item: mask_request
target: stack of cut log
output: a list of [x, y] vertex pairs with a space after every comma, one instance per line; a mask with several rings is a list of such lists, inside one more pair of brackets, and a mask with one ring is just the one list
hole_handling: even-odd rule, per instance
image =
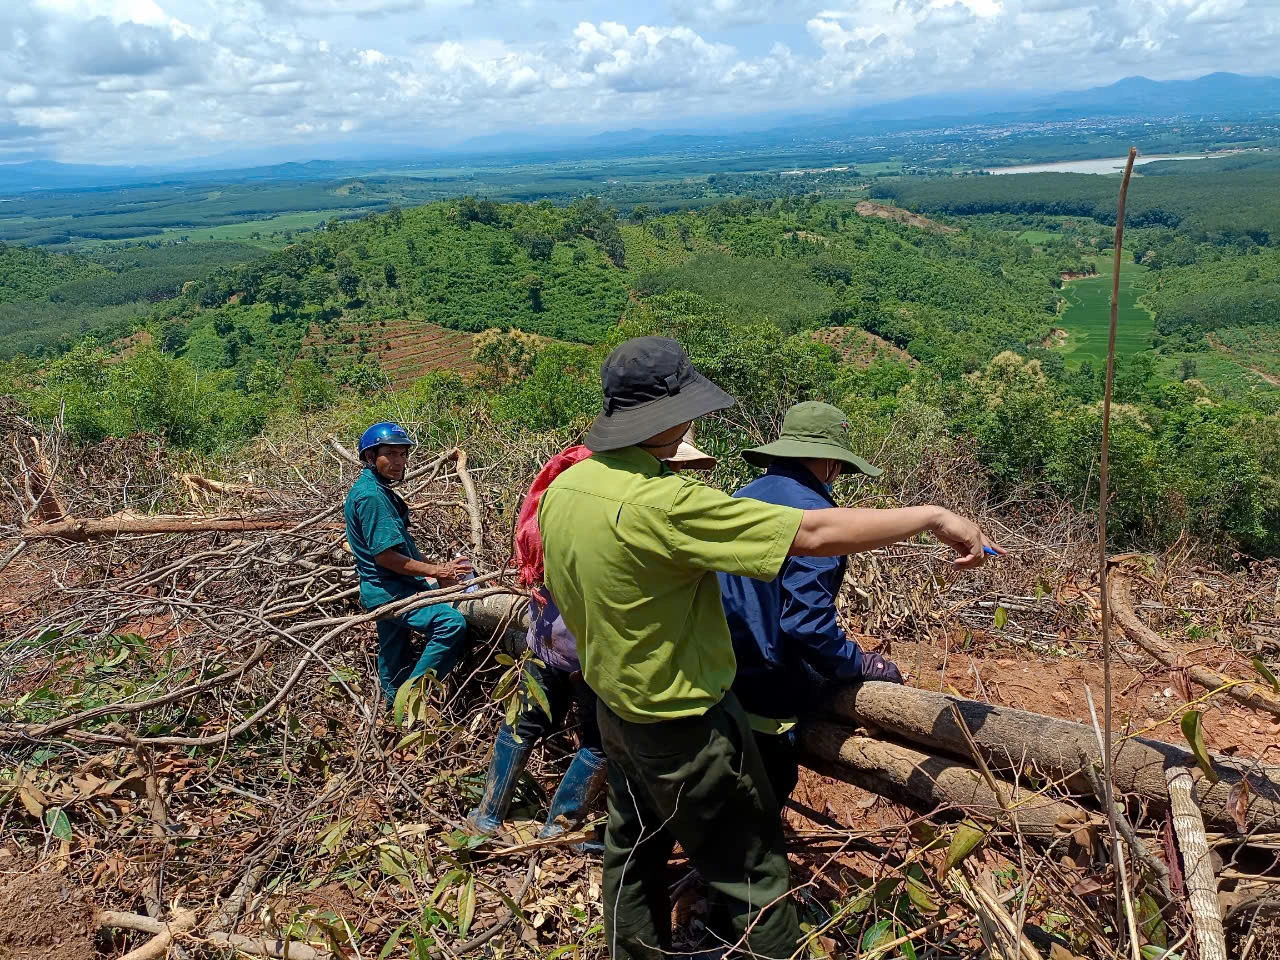
[[[1102, 768], [1098, 739], [1092, 727], [1033, 713], [893, 684], [870, 682], [836, 691], [827, 708], [828, 718], [806, 724], [799, 733], [802, 746], [815, 769], [925, 811], [947, 805], [999, 821], [1002, 807], [974, 762], [974, 747], [1009, 798], [1018, 797], [1020, 828], [1028, 835], [1049, 831], [1072, 809], [1056, 797], [1093, 798], [1088, 768]], [[1248, 780], [1245, 826], [1251, 830], [1280, 818], [1280, 768], [1212, 754], [1217, 783], [1196, 775], [1193, 794], [1206, 822], [1226, 827], [1237, 827], [1229, 802], [1236, 784]], [[1196, 760], [1188, 750], [1162, 741], [1134, 737], [1118, 742], [1114, 765], [1116, 794], [1142, 800], [1155, 807], [1168, 808], [1167, 769], [1197, 770]], [[1026, 784], [1052, 784], [1054, 789], [1036, 795]], [[956, 719], [957, 710], [968, 728], [973, 745]]]
[[[1080, 822], [1081, 806], [1095, 804], [1089, 769], [1102, 767], [1097, 735], [1090, 726], [1037, 714], [890, 683], [869, 682], [833, 690], [821, 718], [804, 723], [798, 736], [808, 764], [813, 769], [926, 812], [944, 807], [996, 821], [1005, 820], [1000, 797], [976, 765], [975, 748], [995, 780], [997, 790], [1016, 806], [1019, 827], [1025, 835], [1049, 837]], [[1231, 809], [1232, 788], [1247, 779], [1246, 828], [1280, 822], [1280, 768], [1212, 754], [1217, 783], [1199, 774], [1194, 779], [1194, 797], [1206, 822], [1225, 827], [1238, 826]], [[1164, 810], [1169, 805], [1168, 769], [1198, 769], [1192, 753], [1181, 747], [1140, 736], [1118, 741], [1114, 765], [1116, 793]], [[488, 636], [504, 625], [510, 627], [508, 646], [518, 646], [526, 623], [522, 598], [499, 595], [459, 604], [474, 629]], [[1029, 784], [1051, 785], [1038, 793]]]

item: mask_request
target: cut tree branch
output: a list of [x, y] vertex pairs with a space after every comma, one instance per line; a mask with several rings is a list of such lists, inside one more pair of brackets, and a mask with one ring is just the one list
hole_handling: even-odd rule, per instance
[[1181, 854], [1191, 916], [1201, 960], [1227, 960], [1225, 938], [1217, 895], [1217, 886], [1200, 810], [1195, 801], [1192, 775], [1187, 768], [1173, 767], [1166, 771], [1173, 826]]
[[[1128, 636], [1144, 650], [1163, 665], [1171, 669], [1180, 667], [1177, 656], [1156, 633], [1142, 623], [1133, 607], [1130, 582], [1118, 568], [1113, 568], [1108, 578], [1110, 584], [1115, 618]], [[1221, 689], [1229, 696], [1247, 706], [1280, 717], [1280, 699], [1251, 682], [1230, 678], [1202, 666], [1190, 665], [1185, 668], [1191, 680], [1199, 686], [1211, 691]]]
[[128, 535], [217, 532], [237, 532], [284, 529], [294, 526], [298, 521], [297, 515], [282, 514], [278, 511], [260, 514], [213, 516], [191, 515], [147, 515], [127, 511], [104, 518], [83, 520], [68, 518], [57, 521], [28, 524], [21, 528], [21, 536], [26, 540], [51, 539], [78, 542]]

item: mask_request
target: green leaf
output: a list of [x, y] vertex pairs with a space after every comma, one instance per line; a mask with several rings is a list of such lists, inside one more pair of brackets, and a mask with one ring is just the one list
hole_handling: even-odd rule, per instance
[[414, 745], [429, 746], [433, 744], [439, 739], [438, 735], [429, 733], [426, 729], [411, 732], [398, 741], [394, 749], [398, 751], [402, 750]]
[[54, 836], [63, 841], [70, 841], [73, 836], [71, 825], [64, 811], [60, 808], [53, 808], [45, 811], [45, 822]]
[[415, 685], [411, 683], [403, 683], [397, 691], [393, 705], [393, 720], [396, 727], [402, 726], [407, 704], [412, 693]]
[[553, 716], [547, 695], [540, 682], [530, 672], [525, 672], [523, 678], [525, 687], [533, 699], [548, 718]]
[[501, 676], [494, 689], [492, 696], [495, 701], [502, 701], [511, 691], [515, 685], [516, 675], [514, 671], [508, 670]]
[[855, 916], [865, 912], [870, 908], [873, 902], [873, 888], [867, 888], [856, 898], [848, 905], [847, 912]]
[[458, 908], [459, 936], [466, 936], [469, 930], [474, 917], [476, 904], [475, 878], [472, 874], [468, 878], [459, 895]]
[[406, 923], [402, 924], [393, 932], [384, 946], [378, 955], [378, 960], [386, 960], [391, 954], [399, 943], [400, 939], [408, 925], [407, 921]]
[[510, 655], [504, 653], [500, 653], [495, 656], [495, 660], [500, 664], [506, 666], [510, 666], [514, 664], [514, 661]]
[[1253, 658], [1251, 662], [1254, 669], [1271, 687], [1274, 693], [1280, 695], [1280, 682], [1275, 675], [1260, 658]]
[[924, 872], [918, 864], [913, 864], [908, 868], [905, 891], [910, 901], [916, 908], [924, 913], [935, 913], [940, 908], [930, 895], [929, 889], [925, 881]]
[[1182, 732], [1189, 745], [1197, 763], [1207, 779], [1212, 783], [1217, 783], [1219, 778], [1214, 768], [1204, 743], [1202, 725], [1202, 713], [1194, 709], [1183, 714], [1180, 724]]
[[901, 876], [894, 876], [885, 878], [877, 882], [874, 888], [874, 902], [881, 905], [887, 905], [894, 897], [902, 881]]
[[[491, 839], [488, 835], [467, 833], [460, 830], [455, 830], [442, 837], [451, 850], [471, 850], [487, 843]], [[460, 875], [463, 871], [454, 871]]]
[[1142, 947], [1140, 952], [1143, 960], [1183, 960], [1183, 954], [1168, 950], [1163, 947], [1149, 944]]
[[[911, 941], [907, 940], [900, 945], [899, 950], [900, 955], [906, 960], [918, 960], [917, 953]], [[895, 927], [895, 938], [899, 938], [907, 935], [907, 930], [899, 925]]]
[[1003, 630], [1007, 622], [1008, 616], [1008, 611], [1002, 607], [997, 607], [994, 616], [994, 626], [996, 630]]
[[433, 949], [435, 942], [434, 938], [426, 937], [416, 932], [412, 932], [414, 960], [432, 960], [433, 954]]
[[970, 821], [965, 821], [957, 827], [948, 847], [943, 865], [940, 872], [940, 877], [944, 877], [973, 853], [986, 837], [986, 832]]
[[446, 891], [465, 875], [465, 871], [458, 869], [454, 869], [447, 872], [440, 880], [434, 889], [427, 901], [428, 904], [435, 904]]
[[865, 953], [877, 947], [894, 939], [893, 930], [893, 921], [889, 919], [883, 919], [872, 925], [863, 935], [860, 946], [861, 953]]
[[106, 670], [120, 665], [130, 656], [130, 650], [126, 647], [119, 650], [117, 654], [105, 662], [100, 669]]
[[1161, 947], [1167, 946], [1167, 926], [1160, 909], [1153, 898], [1149, 893], [1145, 892], [1139, 895], [1137, 905], [1138, 921], [1142, 932], [1146, 939], [1153, 945]]
[[331, 854], [335, 853], [342, 844], [354, 823], [354, 819], [350, 817], [344, 817], [327, 827], [318, 835], [317, 840], [322, 849]]

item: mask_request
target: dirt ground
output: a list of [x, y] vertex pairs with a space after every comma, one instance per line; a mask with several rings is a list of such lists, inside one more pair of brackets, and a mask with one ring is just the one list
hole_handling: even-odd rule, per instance
[[96, 955], [94, 944], [96, 932], [95, 913], [90, 892], [66, 883], [59, 873], [49, 871], [35, 873], [7, 869], [0, 862], [0, 920], [0, 960], [92, 960]]
[[937, 233], [955, 233], [957, 228], [944, 225], [911, 211], [889, 205], [867, 200], [856, 203], [855, 212], [861, 216], [869, 216], [903, 223], [921, 229]]

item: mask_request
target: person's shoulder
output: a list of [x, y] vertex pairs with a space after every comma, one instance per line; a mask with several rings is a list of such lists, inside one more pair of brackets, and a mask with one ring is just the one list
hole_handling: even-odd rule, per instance
[[346, 496], [346, 505], [352, 508], [368, 501], [382, 502], [383, 494], [381, 487], [366, 469], [353, 483]]
[[801, 482], [786, 475], [770, 473], [757, 478], [737, 491], [734, 497], [749, 498], [783, 506], [790, 506], [806, 509], [820, 509], [830, 506], [820, 495]]

